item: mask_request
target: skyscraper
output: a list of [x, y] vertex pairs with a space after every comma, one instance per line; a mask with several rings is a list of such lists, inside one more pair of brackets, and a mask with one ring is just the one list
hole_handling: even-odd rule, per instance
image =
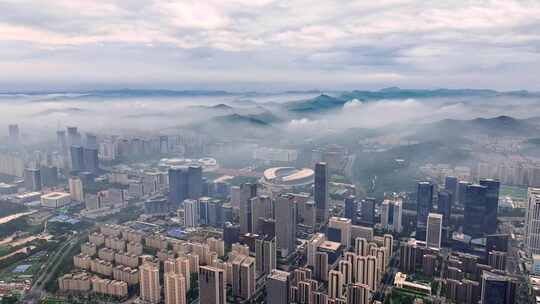
[[85, 201], [84, 197], [83, 184], [80, 178], [76, 176], [74, 176], [69, 178], [69, 189], [72, 200], [79, 202], [81, 202]]
[[357, 216], [358, 204], [355, 196], [353, 195], [352, 195], [344, 199], [344, 217], [350, 219], [353, 225], [356, 224], [357, 220]]
[[386, 199], [382, 202], [381, 209], [381, 224], [383, 228], [389, 230], [397, 232], [401, 232], [402, 228], [402, 199], [398, 197], [394, 199]]
[[474, 238], [478, 237], [482, 237], [484, 233], [484, 219], [486, 215], [487, 210], [486, 209], [487, 201], [486, 197], [487, 187], [479, 185], [469, 185], [466, 189], [466, 194], [464, 210], [464, 225], [463, 229], [464, 233]]
[[83, 147], [76, 145], [72, 145], [70, 148], [71, 168], [72, 171], [81, 171], [85, 170], [84, 155], [84, 151]]
[[39, 169], [27, 168], [24, 172], [24, 181], [25, 187], [27, 191], [41, 191], [42, 186], [41, 183], [41, 178], [40, 171]]
[[140, 279], [140, 298], [145, 301], [149, 303], [156, 304], [160, 302], [161, 296], [161, 289], [159, 279], [159, 266], [148, 262], [139, 267]]
[[377, 289], [378, 283], [379, 277], [378, 279], [377, 264], [377, 258], [374, 256], [369, 255], [371, 256], [367, 256], [366, 261], [366, 268], [365, 270], [366, 282], [365, 284], [369, 286], [371, 291], [375, 291]]
[[8, 127], [8, 132], [9, 130], [8, 136], [8, 143], [11, 145], [18, 145], [19, 143], [19, 128], [17, 124], [10, 124]]
[[201, 304], [226, 304], [226, 280], [224, 271], [221, 269], [208, 266], [199, 266], [199, 293], [200, 297], [199, 300]]
[[53, 187], [58, 185], [58, 171], [57, 167], [53, 166], [41, 166], [40, 168], [41, 180], [42, 186], [49, 187]]
[[294, 200], [294, 196], [287, 194], [281, 194], [276, 200], [275, 213], [276, 211], [276, 239], [277, 247], [280, 251], [282, 257], [287, 256], [296, 250], [296, 210]]
[[440, 249], [441, 247], [442, 231], [443, 215], [435, 213], [429, 213], [428, 217], [427, 228], [427, 232], [426, 243], [427, 247], [432, 248]]
[[99, 167], [98, 150], [94, 148], [83, 148], [83, 154], [84, 170], [87, 170], [91, 172], [95, 173], [99, 171]]
[[327, 164], [324, 162], [320, 162], [315, 164], [314, 191], [314, 199], [317, 211], [317, 220], [320, 222], [325, 222], [328, 217], [328, 171]]
[[452, 195], [449, 191], [445, 190], [441, 191], [439, 191], [438, 196], [437, 205], [437, 209], [438, 213], [443, 215], [443, 226], [445, 227], [449, 227], [451, 213], [452, 201], [453, 200]]
[[276, 268], [276, 248], [275, 237], [267, 237], [263, 236], [256, 239], [255, 246], [256, 270], [258, 274], [269, 274], [272, 270]]
[[169, 182], [169, 195], [168, 199], [170, 203], [174, 210], [188, 197], [188, 173], [185, 167], [173, 167], [168, 170]]
[[375, 199], [373, 198], [367, 198], [363, 200], [362, 199], [361, 208], [361, 220], [360, 222], [365, 225], [372, 226], [375, 222]]
[[252, 214], [251, 205], [251, 199], [257, 196], [257, 184], [245, 183], [240, 186], [240, 199], [239, 206], [240, 210], [239, 214], [240, 230], [241, 234], [249, 233], [253, 232]]
[[509, 277], [500, 275], [485, 271], [482, 271], [482, 284], [481, 299], [480, 304], [514, 304], [516, 297], [516, 282]]
[[417, 189], [417, 221], [416, 226], [417, 234], [422, 240], [426, 229], [428, 214], [432, 211], [433, 201], [433, 193], [434, 185], [430, 182], [419, 182]]
[[453, 205], [457, 198], [458, 185], [458, 181], [457, 177], [451, 176], [447, 176], [445, 179], [445, 188], [444, 190], [451, 194], [451, 200], [450, 204]]
[[532, 255], [535, 254], [540, 254], [540, 188], [529, 188], [527, 200], [528, 200], [528, 206], [526, 212], [526, 220], [525, 224], [526, 238], [526, 246], [528, 254]]
[[198, 199], [201, 197], [202, 193], [202, 186], [203, 182], [202, 175], [202, 167], [198, 165], [192, 165], [188, 167], [188, 187], [187, 192], [188, 198], [193, 199]]
[[169, 272], [164, 274], [164, 288], [165, 304], [186, 304], [186, 300], [187, 300], [186, 296], [185, 279], [182, 275], [174, 273]]
[[289, 299], [290, 277], [290, 273], [281, 270], [273, 269], [268, 277], [267, 283], [266, 304], [286, 304], [290, 303]]
[[459, 205], [464, 206], [465, 204], [466, 198], [467, 186], [471, 185], [471, 183], [467, 181], [459, 181], [457, 187], [457, 196], [456, 194], [455, 202], [461, 204]]
[[199, 225], [199, 212], [198, 201], [196, 200], [190, 199], [186, 199], [183, 204], [184, 206], [184, 223], [186, 227], [198, 227]]
[[347, 285], [353, 283], [353, 263], [347, 260], [340, 260], [338, 264], [338, 268], [339, 270], [343, 276], [343, 284]]
[[332, 217], [331, 217], [329, 221], [328, 227], [331, 228], [339, 230], [340, 234], [340, 241], [343, 246], [347, 249], [351, 246], [350, 241], [351, 243], [351, 220], [346, 218]]
[[482, 179], [479, 184], [486, 187], [486, 211], [484, 219], [484, 226], [483, 224], [485, 234], [493, 234], [497, 232], [497, 222], [498, 206], [499, 194], [500, 182], [496, 180], [490, 179]]

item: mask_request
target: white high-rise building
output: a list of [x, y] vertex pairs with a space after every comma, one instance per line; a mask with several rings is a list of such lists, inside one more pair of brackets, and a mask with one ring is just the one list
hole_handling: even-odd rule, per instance
[[330, 270], [328, 276], [329, 285], [328, 290], [328, 295], [330, 299], [332, 299], [341, 298], [343, 294], [343, 283], [344, 285], [343, 275], [341, 272], [334, 270]]
[[317, 251], [317, 249], [322, 242], [326, 241], [326, 237], [325, 234], [321, 233], [317, 233], [312, 236], [312, 237], [307, 243], [307, 265], [310, 266], [314, 267], [315, 265], [315, 255]]
[[540, 188], [528, 188], [528, 207], [526, 211], [526, 240], [527, 252], [531, 255], [536, 254], [540, 254]]
[[187, 199], [183, 201], [184, 207], [184, 222], [186, 227], [197, 227], [199, 224], [199, 214], [198, 201], [196, 200], [191, 199]]
[[336, 217], [331, 217], [329, 221], [328, 227], [330, 228], [339, 229], [341, 234], [341, 244], [346, 248], [350, 248], [351, 244], [351, 228], [352, 224], [351, 219]]
[[429, 213], [427, 223], [427, 230], [426, 243], [427, 247], [439, 249], [441, 248], [442, 229], [442, 225], [443, 215], [436, 213]]
[[69, 189], [72, 201], [73, 200], [79, 202], [83, 202], [84, 200], [84, 196], [83, 185], [81, 179], [78, 177], [70, 177], [69, 180]]

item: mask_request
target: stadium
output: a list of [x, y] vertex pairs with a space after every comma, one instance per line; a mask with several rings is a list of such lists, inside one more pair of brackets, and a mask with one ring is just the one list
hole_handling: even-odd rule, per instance
[[260, 182], [267, 187], [275, 189], [286, 189], [298, 187], [308, 186], [314, 183], [314, 170], [307, 168], [299, 169], [292, 167], [273, 167], [265, 170], [261, 179]]

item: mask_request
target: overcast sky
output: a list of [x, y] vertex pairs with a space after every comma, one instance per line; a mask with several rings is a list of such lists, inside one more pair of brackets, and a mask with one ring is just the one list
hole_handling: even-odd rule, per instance
[[35, 90], [131, 88], [167, 88], [176, 89], [199, 88], [235, 90], [346, 89], [373, 89], [391, 86], [422, 88], [450, 87], [491, 88], [502, 90], [527, 89], [540, 91], [540, 0], [467, 1], [379, 0], [375, 1], [257, 0], [141, 1], [130, 0], [108, 1], [86, 0], [0, 0], [0, 90]]

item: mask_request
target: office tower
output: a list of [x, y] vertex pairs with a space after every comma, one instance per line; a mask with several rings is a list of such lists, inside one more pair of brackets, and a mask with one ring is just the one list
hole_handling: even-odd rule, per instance
[[482, 276], [482, 284], [481, 299], [480, 304], [512, 304], [516, 303], [516, 287], [517, 283], [513, 279], [509, 277], [492, 273], [487, 271], [483, 271]]
[[164, 274], [164, 288], [165, 304], [186, 304], [187, 300], [186, 295], [186, 289], [185, 284], [186, 279], [182, 275], [174, 273], [169, 272]]
[[314, 190], [314, 200], [315, 202], [317, 215], [316, 216], [319, 223], [323, 223], [327, 221], [328, 215], [328, 199], [329, 195], [328, 190], [328, 171], [327, 164], [323, 162], [320, 162], [315, 165]]
[[314, 275], [315, 279], [322, 281], [327, 281], [328, 279], [328, 254], [324, 252], [317, 252], [315, 255], [315, 260]]
[[347, 293], [347, 304], [369, 304], [370, 294], [369, 286], [363, 284], [357, 283], [356, 284], [352, 284], [348, 286]]
[[42, 186], [49, 187], [53, 187], [58, 185], [58, 171], [57, 167], [53, 166], [42, 166], [40, 169], [41, 178], [41, 182]]
[[459, 181], [457, 187], [457, 198], [456, 196], [455, 202], [456, 202], [463, 206], [465, 203], [466, 198], [467, 186], [471, 185], [471, 183], [467, 181]]
[[202, 193], [202, 185], [203, 181], [202, 176], [202, 167], [198, 165], [192, 165], [188, 167], [188, 189], [187, 194], [188, 198], [193, 199], [198, 199], [201, 197]]
[[73, 171], [81, 171], [85, 170], [84, 161], [84, 151], [83, 147], [77, 145], [74, 145], [70, 146], [71, 169]]
[[368, 241], [364, 238], [356, 238], [355, 241], [355, 249], [354, 251], [356, 255], [361, 256], [365, 256], [369, 255], [368, 248]]
[[290, 279], [290, 273], [281, 270], [273, 269], [269, 275], [267, 280], [266, 287], [266, 304], [286, 304], [290, 303], [289, 299]]
[[79, 202], [83, 202], [84, 201], [84, 197], [83, 184], [80, 178], [75, 176], [69, 178], [69, 189], [72, 200]]
[[[508, 244], [510, 235], [508, 234], [493, 234], [491, 235], [487, 235], [486, 238], [486, 252], [493, 251], [508, 252]], [[527, 225], [527, 221], [526, 220], [525, 225], [526, 226]], [[527, 232], [525, 229], [525, 234], [527, 234]], [[525, 245], [527, 245], [526, 242], [525, 240]]]
[[281, 194], [276, 200], [275, 212], [276, 214], [276, 239], [277, 247], [280, 251], [282, 257], [285, 257], [292, 253], [296, 250], [296, 210], [293, 196], [288, 194]]
[[256, 283], [255, 264], [255, 259], [251, 257], [242, 256], [238, 256], [232, 261], [233, 273], [233, 295], [243, 298], [244, 300], [248, 300], [252, 297], [255, 292]]
[[357, 220], [356, 221], [358, 206], [358, 204], [354, 195], [352, 195], [344, 199], [344, 217], [350, 219], [352, 223], [352, 224], [356, 224]]
[[233, 224], [229, 222], [226, 222], [223, 231], [223, 239], [227, 250], [231, 248], [232, 244], [237, 243], [239, 242], [240, 234], [240, 226], [238, 225]]
[[68, 145], [70, 146], [75, 145], [80, 146], [82, 145], [81, 136], [79, 132], [78, 131], [77, 127], [67, 127], [67, 137]]
[[96, 149], [98, 148], [97, 137], [96, 135], [90, 133], [86, 133], [85, 136], [85, 145], [87, 148]]
[[24, 172], [24, 181], [25, 187], [27, 191], [41, 191], [41, 177], [40, 170], [38, 169], [27, 168]]
[[367, 256], [366, 261], [366, 270], [365, 268], [366, 283], [364, 284], [368, 285], [371, 291], [375, 291], [377, 288], [379, 277], [378, 279], [377, 262], [377, 258], [374, 256]]
[[486, 234], [493, 234], [497, 232], [497, 222], [498, 206], [499, 194], [500, 182], [496, 180], [490, 179], [481, 179], [479, 184], [486, 187], [486, 212], [484, 216], [484, 220], [483, 231]]
[[240, 185], [240, 197], [239, 206], [240, 210], [239, 211], [240, 233], [244, 234], [253, 232], [252, 213], [250, 201], [253, 198], [257, 196], [257, 185], [255, 184], [248, 183]]
[[187, 199], [183, 201], [184, 209], [184, 225], [187, 227], [198, 227], [199, 225], [199, 211], [198, 200]]
[[257, 234], [262, 234], [264, 220], [273, 218], [273, 206], [270, 197], [265, 195], [260, 195], [262, 196], [257, 196], [250, 199], [250, 203], [252, 212], [252, 220], [251, 220], [253, 232]]
[[525, 224], [526, 238], [526, 245], [527, 251], [529, 255], [540, 254], [540, 188], [529, 188], [527, 197], [528, 205], [526, 211], [526, 220]]
[[8, 143], [11, 145], [18, 145], [19, 143], [19, 128], [17, 124], [12, 124], [8, 126], [8, 132], [9, 130]]
[[223, 227], [224, 222], [223, 215], [223, 203], [221, 200], [217, 199], [211, 199], [208, 203], [208, 220], [207, 224], [213, 227], [215, 227], [219, 228]]
[[[152, 197], [144, 201], [144, 213], [145, 215], [154, 216], [164, 216], [168, 214], [171, 210], [169, 209], [170, 205], [165, 197], [161, 196], [155, 196], [157, 197]], [[184, 215], [184, 220], [185, 218], [185, 213]]]
[[452, 195], [449, 191], [445, 190], [438, 192], [437, 209], [438, 213], [442, 214], [443, 218], [443, 226], [445, 227], [449, 227], [451, 214], [452, 200], [453, 200]]
[[99, 167], [98, 150], [94, 148], [83, 148], [83, 158], [84, 166], [83, 164], [84, 169], [93, 173], [95, 173], [99, 171]]
[[401, 232], [402, 228], [402, 198], [396, 198], [391, 200], [390, 199], [386, 199], [382, 202], [381, 207], [381, 226], [385, 229], [397, 232]]
[[343, 275], [341, 272], [335, 270], [331, 270], [328, 275], [328, 282], [329, 280], [328, 289], [328, 295], [330, 299], [332, 299], [341, 298], [343, 294], [343, 286], [344, 282]]
[[361, 224], [371, 226], [375, 223], [375, 199], [373, 198], [367, 198], [361, 201]]
[[139, 267], [140, 279], [140, 298], [144, 301], [149, 303], [156, 304], [160, 302], [161, 296], [161, 289], [159, 279], [159, 266], [148, 262]]
[[457, 199], [458, 191], [458, 181], [457, 177], [451, 176], [447, 176], [445, 179], [445, 186], [444, 190], [450, 194], [451, 201], [450, 202], [450, 206], [452, 206], [456, 200]]
[[427, 220], [428, 214], [432, 211], [433, 199], [433, 193], [434, 185], [430, 182], [419, 182], [417, 186], [417, 221], [416, 225], [417, 235], [419, 235], [422, 240], [426, 230], [427, 224]]
[[207, 197], [202, 197], [198, 199], [199, 219], [199, 224], [202, 225], [208, 225], [209, 214], [208, 213], [208, 208], [211, 198]]
[[199, 266], [199, 298], [200, 304], [226, 304], [226, 282], [224, 270], [208, 266]]
[[[343, 284], [349, 284], [353, 283], [353, 263], [347, 260], [340, 260], [338, 264], [338, 268], [341, 273], [342, 273], [343, 277]], [[351, 257], [354, 258], [354, 255]]]
[[429, 213], [428, 217], [427, 228], [427, 232], [426, 243], [427, 247], [431, 248], [440, 249], [441, 247], [442, 231], [443, 215], [435, 213]]
[[187, 170], [183, 167], [173, 167], [168, 170], [169, 182], [169, 195], [168, 199], [170, 204], [175, 207], [172, 209], [177, 209], [186, 198], [188, 198], [188, 175]]
[[67, 143], [66, 132], [62, 130], [60, 130], [56, 132], [57, 138], [57, 145], [60, 151], [63, 153], [67, 152], [67, 147], [68, 147]]
[[340, 234], [340, 242], [344, 247], [348, 249], [351, 245], [350, 243], [351, 241], [351, 220], [346, 218], [331, 217], [328, 225], [329, 229], [331, 228], [339, 230]]
[[307, 250], [306, 248], [307, 254], [307, 265], [310, 266], [314, 267], [315, 265], [315, 255], [317, 251], [320, 244], [326, 240], [326, 238], [325, 234], [321, 233], [315, 233], [307, 243]]
[[468, 235], [474, 238], [483, 236], [484, 228], [484, 219], [486, 215], [486, 205], [487, 203], [486, 198], [487, 187], [479, 185], [469, 185], [466, 189], [466, 194], [464, 210], [464, 223], [463, 232]]
[[256, 270], [258, 274], [270, 274], [271, 270], [275, 269], [277, 264], [276, 259], [276, 248], [275, 237], [267, 237], [263, 236], [256, 239], [255, 246]]

